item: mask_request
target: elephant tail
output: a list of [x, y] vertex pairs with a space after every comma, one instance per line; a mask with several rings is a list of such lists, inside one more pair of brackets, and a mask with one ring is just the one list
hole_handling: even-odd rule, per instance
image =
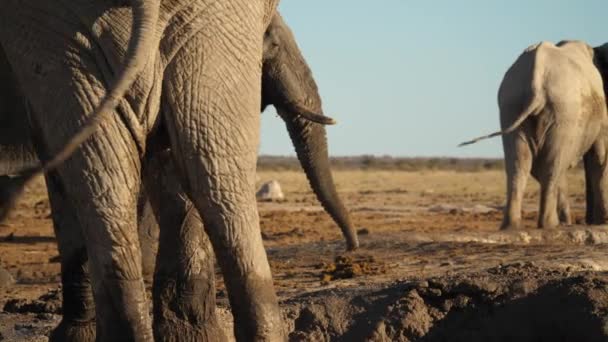
[[35, 177], [56, 168], [73, 154], [79, 147], [85, 141], [96, 132], [98, 126], [109, 117], [137, 78], [140, 72], [145, 66], [154, 50], [154, 45], [157, 39], [156, 28], [159, 16], [160, 6], [160, 0], [131, 0], [133, 14], [132, 35], [125, 55], [124, 64], [117, 74], [114, 82], [110, 85], [106, 94], [97, 107], [88, 117], [80, 131], [69, 140], [57, 154], [42, 165], [32, 168], [25, 173], [21, 186], [7, 194], [3, 194], [0, 199], [0, 222], [4, 217], [4, 208], [12, 202], [22, 191], [25, 186]]
[[544, 105], [544, 104], [541, 98], [536, 95], [531, 102], [526, 108], [519, 116], [510, 126], [503, 130], [499, 131], [486, 135], [475, 138], [471, 140], [460, 143], [458, 147], [469, 145], [476, 143], [479, 141], [487, 139], [512, 133], [514, 131], [523, 124], [526, 119], [532, 115], [536, 115]]

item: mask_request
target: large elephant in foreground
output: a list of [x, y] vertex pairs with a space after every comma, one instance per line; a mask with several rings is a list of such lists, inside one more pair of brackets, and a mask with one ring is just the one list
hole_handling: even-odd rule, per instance
[[[156, 336], [168, 334], [162, 329], [170, 315], [197, 316], [204, 317], [205, 322], [190, 320], [190, 325], [202, 333], [197, 335], [191, 332], [182, 334], [178, 340], [183, 340], [186, 334], [198, 340], [212, 332], [218, 334], [214, 312], [199, 312], [206, 307], [214, 307], [214, 270], [207, 236], [201, 236], [201, 222], [195, 211], [187, 211], [191, 206], [180, 191], [180, 185], [171, 174], [173, 170], [170, 157], [165, 150], [162, 157], [156, 157], [156, 165], [147, 165], [146, 170], [153, 178], [155, 187], [166, 187], [164, 203], [155, 211], [160, 213], [158, 219], [165, 228], [160, 239], [164, 255], [172, 253], [173, 257], [159, 260], [155, 281], [154, 302], [155, 318], [158, 322], [155, 332]], [[289, 29], [278, 13], [270, 23], [264, 38], [264, 61], [262, 75], [262, 103], [264, 107], [271, 104], [280, 110], [285, 121], [291, 124], [293, 142], [304, 169], [318, 198], [324, 203], [327, 210], [342, 218], [337, 223], [346, 223], [345, 231], [351, 231], [355, 241], [347, 241], [349, 249], [357, 246], [356, 235], [352, 228], [348, 214], [341, 203], [331, 177], [324, 126], [310, 122], [330, 123], [330, 119], [322, 114], [321, 100], [313, 77]], [[14, 174], [39, 163], [30, 141], [24, 102], [19, 90], [6, 81], [0, 95], [0, 121], [6, 124], [0, 127], [0, 174]], [[157, 220], [152, 212], [145, 195], [140, 198], [139, 209], [139, 237], [143, 253], [144, 272], [154, 268], [156, 234], [150, 234], [157, 226]], [[65, 305], [64, 314], [70, 319], [88, 317], [91, 313], [69, 311], [81, 298], [88, 298], [90, 308], [94, 307], [90, 298], [88, 285], [77, 290], [65, 283], [63, 293]], [[180, 277], [177, 270], [188, 270], [188, 264], [179, 261], [197, 259], [193, 254], [210, 256], [200, 260], [208, 267], [199, 273]], [[2, 57], [0, 49], [0, 80], [12, 80], [12, 74]], [[59, 227], [60, 223], [69, 224], [65, 218], [69, 213], [55, 214], [57, 236], [64, 236], [65, 227]], [[52, 334], [52, 340], [64, 340], [66, 333], [63, 327], [71, 325], [67, 322]], [[67, 282], [83, 282], [84, 276], [62, 278]], [[64, 246], [59, 239], [60, 249], [84, 249], [84, 246]], [[176, 282], [178, 278], [182, 287], [164, 286], [169, 282]], [[178, 239], [172, 238], [171, 232], [179, 229]], [[6, 178], [4, 186], [10, 186], [12, 178]], [[195, 241], [203, 244], [202, 249], [198, 250]], [[298, 114], [305, 110], [310, 111], [303, 116]], [[51, 179], [48, 186], [53, 187], [55, 182]], [[72, 258], [61, 258], [68, 263]], [[162, 201], [157, 198], [153, 202], [158, 203]], [[60, 192], [53, 188], [51, 192]]]
[[[355, 229], [336, 189], [331, 172], [325, 127], [314, 123], [327, 124], [334, 123], [333, 119], [323, 115], [322, 102], [312, 74], [289, 28], [278, 13], [273, 18], [265, 34], [262, 75], [262, 111], [269, 105], [275, 105], [286, 124], [298, 157], [315, 194], [324, 207], [341, 229], [346, 240], [348, 251], [357, 248], [358, 242]], [[20, 185], [19, 174], [40, 164], [31, 139], [30, 131], [27, 121], [27, 111], [24, 99], [15, 82], [4, 53], [0, 47], [0, 89], [0, 192], [8, 192], [12, 188]], [[143, 193], [140, 205], [142, 209], [147, 206], [147, 197]], [[139, 227], [146, 232], [153, 227]]]
[[29, 105], [34, 144], [43, 165], [27, 175], [26, 180], [44, 170], [61, 191], [57, 196], [50, 192], [53, 214], [75, 211], [86, 246], [86, 253], [95, 303], [97, 339], [101, 341], [152, 341], [152, 329], [141, 271], [141, 255], [137, 234], [137, 205], [142, 167], [151, 158], [158, 157], [163, 149], [152, 149], [164, 132], [168, 137], [180, 184], [200, 214], [224, 276], [235, 321], [235, 334], [238, 340], [283, 340], [284, 333], [270, 269], [261, 239], [254, 193], [259, 123], [263, 34], [276, 7], [276, 1], [134, 0], [127, 3], [111, 1], [46, 2], [34, 0], [5, 0], [0, 3], [0, 41]]
[[602, 76], [598, 67], [598, 51], [581, 41], [563, 41], [555, 45], [544, 41], [525, 50], [507, 72], [501, 84], [498, 96], [502, 131], [475, 139], [461, 145], [472, 143], [485, 138], [502, 135], [507, 177], [507, 201], [502, 228], [519, 228], [521, 224], [521, 207], [527, 179], [530, 173], [541, 183], [541, 196], [538, 228], [553, 228], [559, 223], [558, 206], [567, 211], [566, 170], [578, 164], [584, 155], [585, 161], [587, 192], [592, 213], [587, 218], [597, 224], [606, 223], [608, 204], [607, 192], [608, 170], [607, 146], [608, 140], [608, 117]]

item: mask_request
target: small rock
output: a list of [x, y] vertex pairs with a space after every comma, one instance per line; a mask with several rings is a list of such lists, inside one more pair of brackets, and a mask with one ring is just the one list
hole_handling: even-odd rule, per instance
[[285, 197], [281, 189], [279, 182], [275, 180], [273, 180], [263, 184], [260, 188], [256, 194], [257, 201], [282, 201]]

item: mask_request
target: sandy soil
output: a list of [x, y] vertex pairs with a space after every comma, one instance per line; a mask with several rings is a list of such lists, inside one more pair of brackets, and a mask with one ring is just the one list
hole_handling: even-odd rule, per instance
[[[605, 340], [604, 318], [608, 311], [607, 275], [608, 267], [606, 227], [588, 227], [580, 225], [584, 218], [583, 181], [580, 171], [570, 173], [570, 196], [577, 225], [553, 230], [535, 230], [538, 186], [531, 181], [526, 197], [525, 216], [527, 230], [506, 233], [498, 231], [504, 199], [504, 174], [500, 171], [464, 172], [438, 171], [405, 172], [395, 171], [341, 171], [334, 173], [337, 183], [359, 229], [362, 246], [356, 253], [345, 253], [339, 230], [320, 208], [302, 173], [290, 171], [276, 172], [265, 171], [258, 174], [261, 181], [276, 179], [282, 184], [286, 197], [283, 203], [259, 203], [262, 232], [290, 331], [290, 340], [372, 340], [376, 341], [445, 340], [548, 340]], [[0, 289], [0, 303], [6, 312], [0, 315], [0, 332], [8, 340], [42, 340], [59, 318], [60, 304], [54, 291], [58, 288], [59, 274], [56, 246], [49, 217], [49, 208], [42, 182], [28, 190], [9, 220], [0, 226], [0, 263], [16, 280], [16, 284]], [[221, 278], [218, 284], [218, 299], [226, 303]], [[571, 330], [555, 329], [565, 320], [572, 326]], [[576, 303], [576, 309], [563, 303]]]

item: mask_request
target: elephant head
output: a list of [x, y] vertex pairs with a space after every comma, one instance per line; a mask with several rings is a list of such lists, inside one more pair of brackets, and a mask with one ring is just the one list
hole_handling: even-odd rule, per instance
[[340, 228], [347, 242], [347, 249], [352, 250], [358, 248], [358, 239], [348, 213], [336, 190], [331, 172], [325, 127], [320, 124], [331, 124], [336, 121], [323, 115], [322, 104], [316, 83], [291, 31], [277, 12], [272, 20], [265, 34], [262, 79], [262, 111], [270, 104], [274, 105], [286, 125], [297, 154], [299, 160], [318, 199]]

